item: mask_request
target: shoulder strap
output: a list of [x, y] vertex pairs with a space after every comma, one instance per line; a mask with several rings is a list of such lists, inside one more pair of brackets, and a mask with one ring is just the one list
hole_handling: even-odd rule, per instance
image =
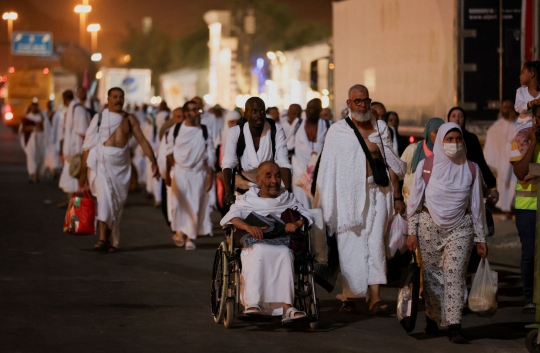
[[345, 119], [347, 123], [354, 132], [363, 150], [370, 165], [374, 165], [374, 160], [363, 138], [358, 130], [355, 126], [351, 119], [349, 117]]
[[[98, 133], [99, 131], [102, 119], [102, 112], [100, 112], [98, 117], [97, 128]], [[130, 133], [131, 131], [131, 124], [130, 126]], [[128, 122], [129, 124], [129, 119]]]
[[266, 119], [269, 124], [270, 124], [271, 128], [271, 136], [272, 154], [272, 160], [275, 160], [275, 152], [276, 148], [275, 144], [276, 138], [276, 133], [277, 129], [276, 126], [276, 122], [272, 119], [267, 119], [269, 118]]
[[205, 142], [208, 138], [208, 130], [206, 125], [202, 124], [201, 125], [203, 135]]
[[[426, 186], [429, 182], [432, 172], [434, 160], [434, 156], [433, 154], [425, 158], [422, 173], [422, 177]], [[476, 179], [476, 167], [475, 167], [473, 162], [467, 160], [467, 163], [472, 175], [473, 179], [473, 184]]]
[[173, 143], [175, 143], [176, 138], [179, 132], [180, 128], [182, 124], [183, 123], [177, 123], [174, 128], [173, 135]]
[[302, 119], [298, 118], [298, 120], [297, 125], [296, 123], [293, 133], [294, 137], [295, 136], [300, 127], [301, 123], [302, 123]]
[[330, 128], [331, 124], [332, 123], [328, 120], [324, 120], [324, 121], [326, 125], [327, 130]]
[[239, 137], [237, 142], [237, 146], [236, 153], [238, 161], [238, 168], [240, 173], [242, 169], [241, 164], [241, 158], [245, 150], [246, 145], [245, 142], [245, 138], [243, 130], [244, 126], [247, 121], [245, 118], [241, 118], [238, 124], [240, 131]]
[[431, 175], [432, 170], [434, 161], [434, 155], [432, 154], [424, 159], [424, 165], [422, 171], [422, 177], [426, 186], [429, 182]]

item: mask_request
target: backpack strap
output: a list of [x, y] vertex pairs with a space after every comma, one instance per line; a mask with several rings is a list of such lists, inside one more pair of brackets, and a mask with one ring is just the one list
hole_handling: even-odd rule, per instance
[[[100, 112], [98, 117], [97, 128], [98, 133], [99, 131], [102, 119], [102, 112]], [[130, 134], [131, 132], [131, 124], [130, 126]], [[128, 122], [129, 124], [129, 119]]]
[[[432, 172], [434, 160], [434, 156], [433, 154], [425, 158], [422, 173], [422, 177], [426, 186], [428, 185]], [[467, 162], [468, 166], [473, 178], [473, 184], [476, 179], [477, 176], [475, 164], [469, 160], [467, 160]]]
[[238, 124], [240, 131], [239, 137], [237, 143], [236, 155], [237, 155], [238, 164], [237, 169], [238, 167], [238, 173], [240, 173], [242, 169], [241, 164], [241, 158], [245, 150], [246, 145], [245, 142], [245, 138], [243, 130], [244, 126], [247, 121], [245, 118], [241, 118]]
[[330, 128], [331, 124], [332, 123], [328, 120], [324, 120], [327, 130]]
[[[294, 136], [296, 139], [296, 135], [301, 125], [302, 121], [302, 119], [298, 118], [298, 122], [296, 123], [294, 128], [292, 134], [289, 135], [287, 139], [287, 142]], [[295, 148], [290, 149], [292, 150], [288, 150], [289, 156], [290, 159], [295, 153]]]
[[201, 125], [203, 135], [205, 142], [208, 138], [208, 130], [206, 125], [202, 124]]
[[175, 143], [176, 138], [179, 132], [180, 128], [182, 124], [183, 123], [177, 123], [174, 128], [173, 135], [173, 143]]
[[272, 154], [272, 158], [273, 162], [275, 159], [275, 155], [276, 147], [275, 148], [276, 142], [275, 144], [276, 138], [276, 131], [277, 133], [276, 122], [272, 119], [268, 119], [267, 117], [266, 121], [270, 124], [271, 130], [271, 138]]

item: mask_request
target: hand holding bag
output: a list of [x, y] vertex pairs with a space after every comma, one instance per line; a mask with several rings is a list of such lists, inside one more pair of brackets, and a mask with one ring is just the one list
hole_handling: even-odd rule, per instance
[[416, 256], [414, 252], [412, 252], [412, 261], [409, 266], [408, 274], [403, 285], [398, 292], [397, 309], [397, 317], [404, 329], [405, 329], [408, 334], [414, 330], [417, 316], [419, 296], [420, 278], [420, 268], [416, 260]]
[[96, 209], [96, 203], [87, 188], [80, 188], [71, 199], [67, 210], [63, 228], [64, 232], [76, 235], [94, 235], [96, 231], [95, 225]]

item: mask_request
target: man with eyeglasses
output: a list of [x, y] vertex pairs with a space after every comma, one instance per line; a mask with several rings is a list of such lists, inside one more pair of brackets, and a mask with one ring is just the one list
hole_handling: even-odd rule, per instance
[[262, 99], [258, 97], [251, 97], [245, 103], [245, 117], [241, 119], [238, 125], [230, 129], [227, 138], [222, 162], [223, 178], [225, 192], [224, 201], [225, 205], [229, 206], [235, 202], [235, 192], [242, 194], [256, 184], [257, 171], [260, 164], [266, 161], [274, 161], [280, 168], [281, 177], [284, 185], [290, 192], [291, 188], [291, 171], [292, 167], [289, 160], [285, 133], [282, 127], [272, 119], [267, 119], [265, 105]]
[[381, 301], [379, 285], [386, 284], [386, 264], [384, 238], [388, 223], [395, 213], [402, 214], [406, 211], [398, 181], [404, 177], [406, 167], [393, 150], [388, 128], [385, 122], [374, 117], [370, 108], [371, 102], [368, 89], [362, 85], [354, 85], [349, 90], [347, 103], [349, 114], [347, 118], [332, 124], [327, 134], [319, 166], [315, 200], [315, 205], [322, 209], [324, 220], [329, 234], [337, 237], [340, 267], [343, 278], [343, 290], [344, 302], [341, 310], [345, 312], [353, 312], [356, 298], [369, 296], [370, 302], [369, 309], [372, 314], [387, 310], [389, 306]]
[[176, 233], [173, 239], [178, 248], [185, 246], [186, 250], [196, 250], [195, 241], [198, 235], [206, 235], [212, 233], [212, 226], [208, 210], [209, 198], [209, 191], [212, 186], [214, 176], [215, 152], [213, 141], [207, 127], [201, 124], [201, 118], [200, 109], [195, 101], [187, 101], [183, 107], [184, 122], [176, 124], [173, 129], [173, 135], [168, 137], [166, 153], [167, 157], [166, 185], [172, 187], [173, 207], [171, 220], [171, 228]]

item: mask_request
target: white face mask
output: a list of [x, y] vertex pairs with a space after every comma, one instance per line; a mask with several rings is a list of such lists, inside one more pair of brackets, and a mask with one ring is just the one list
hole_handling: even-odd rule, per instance
[[460, 156], [462, 152], [464, 147], [463, 143], [444, 143], [443, 146], [444, 151], [447, 156], [452, 159]]

